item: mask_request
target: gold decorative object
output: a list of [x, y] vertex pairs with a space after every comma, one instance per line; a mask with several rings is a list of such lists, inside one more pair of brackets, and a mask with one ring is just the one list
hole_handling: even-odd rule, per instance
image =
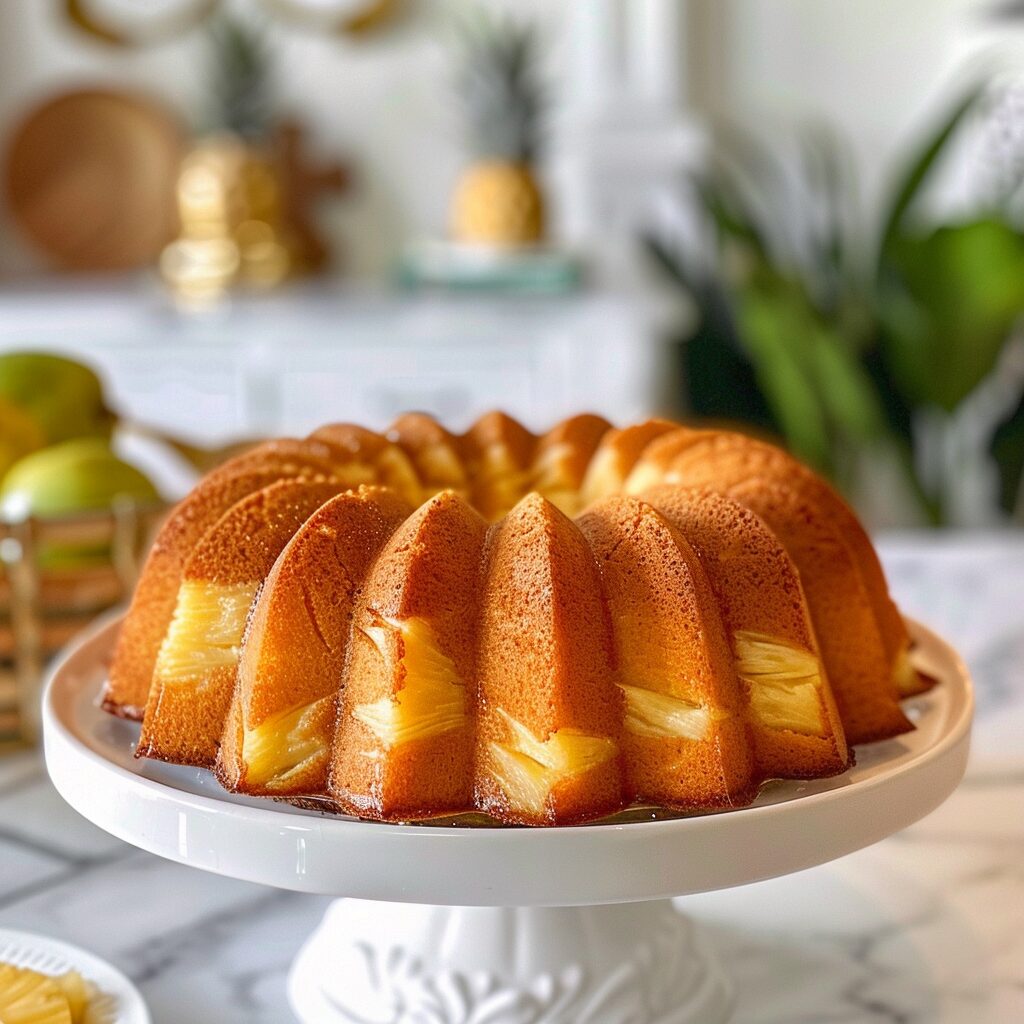
[[282, 211], [282, 189], [277, 167], [256, 149], [234, 136], [219, 136], [199, 142], [182, 162], [177, 188], [178, 212], [181, 226], [178, 238], [164, 249], [160, 262], [161, 272], [172, 289], [184, 300], [200, 302], [215, 300], [236, 284], [265, 288], [281, 283], [293, 268]]
[[319, 0], [264, 0], [265, 5], [290, 20], [319, 30], [356, 36], [368, 33], [393, 18], [400, 5], [398, 0], [340, 0], [327, 4]]
[[312, 220], [311, 206], [323, 192], [344, 190], [350, 177], [344, 165], [337, 163], [314, 165], [305, 155], [301, 125], [286, 120], [272, 133], [266, 146], [248, 143], [232, 135], [219, 136], [199, 142], [182, 162], [177, 188], [180, 236], [165, 248], [160, 261], [162, 276], [182, 300], [202, 303], [215, 300], [233, 287], [271, 288], [290, 276], [319, 269], [330, 255]]
[[271, 288], [291, 275], [318, 268], [325, 262], [329, 251], [314, 229], [309, 207], [315, 195], [326, 189], [340, 190], [347, 183], [347, 171], [339, 165], [313, 166], [305, 157], [301, 125], [293, 121], [280, 121], [274, 117], [273, 76], [274, 50], [268, 27], [225, 15], [211, 20], [208, 27], [212, 61], [209, 69], [212, 122], [220, 132], [197, 143], [182, 162], [177, 187], [180, 236], [164, 250], [160, 266], [165, 280], [184, 302], [204, 304], [216, 300], [232, 287]]
[[64, 0], [64, 14], [77, 28], [99, 40], [118, 47], [132, 47], [153, 44], [181, 34], [206, 19], [219, 4], [221, 0], [162, 0], [158, 3], [139, 4], [136, 0]]

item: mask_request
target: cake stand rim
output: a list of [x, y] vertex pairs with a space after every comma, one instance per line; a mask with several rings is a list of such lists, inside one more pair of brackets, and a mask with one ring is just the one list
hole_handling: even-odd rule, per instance
[[[52, 667], [43, 696], [43, 735], [48, 770], [62, 796], [85, 817], [128, 842], [165, 857], [228, 875], [302, 891], [367, 898], [460, 904], [460, 900], [419, 898], [423, 885], [413, 887], [414, 894], [369, 895], [365, 884], [352, 891], [337, 891], [338, 886], [323, 887], [301, 875], [281, 881], [279, 871], [271, 881], [258, 867], [245, 873], [197, 861], [185, 844], [175, 851], [165, 839], [154, 840], [151, 829], [133, 827], [127, 820], [101, 820], [92, 800], [67, 793], [67, 760], [82, 760], [149, 807], [167, 804], [182, 813], [216, 814], [220, 820], [243, 819], [272, 831], [319, 836], [332, 832], [335, 845], [349, 841], [382, 849], [403, 839], [420, 848], [439, 843], [448, 849], [474, 847], [481, 858], [500, 847], [521, 852], [545, 848], [549, 854], [589, 848], [608, 842], [600, 836], [663, 841], [670, 836], [694, 839], [694, 835], [730, 828], [741, 817], [748, 828], [758, 821], [775, 821], [860, 798], [909, 776], [920, 776], [929, 765], [952, 764], [933, 798], [918, 798], [919, 810], [905, 812], [892, 827], [876, 828], [864, 842], [849, 841], [843, 853], [867, 846], [919, 819], [948, 797], [963, 775], [974, 708], [973, 686], [967, 667], [953, 647], [927, 627], [907, 617], [912, 633], [926, 646], [937, 649], [954, 669], [954, 677], [939, 684], [959, 688], [950, 707], [950, 720], [935, 741], [901, 765], [835, 789], [794, 796], [780, 802], [710, 814], [641, 822], [621, 822], [529, 829], [382, 823], [282, 808], [245, 806], [215, 795], [194, 794], [133, 773], [89, 746], [63, 719], [54, 699], [70, 669], [90, 656], [96, 660], [108, 653], [123, 611], [105, 617]], [[735, 885], [742, 881], [695, 887], [669, 883], [641, 888], [645, 895], [601, 895], [564, 901], [576, 904], [653, 899]], [[840, 852], [817, 857], [812, 853], [795, 866], [752, 875], [747, 882], [783, 874], [842, 856]], [[540, 902], [527, 901], [523, 905], [560, 905], [563, 901], [546, 897]], [[473, 898], [463, 905], [492, 905], [490, 900]], [[506, 899], [496, 899], [493, 905], [510, 905]], [[630, 855], [638, 848], [630, 844]]]

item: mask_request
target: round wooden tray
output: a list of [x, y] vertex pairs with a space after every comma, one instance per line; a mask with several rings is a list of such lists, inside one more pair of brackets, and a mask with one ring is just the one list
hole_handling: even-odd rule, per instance
[[156, 100], [125, 91], [88, 89], [64, 93], [37, 106], [14, 131], [6, 156], [5, 185], [7, 203], [12, 219], [53, 265], [71, 270], [90, 271], [130, 269], [152, 265], [165, 245], [173, 238], [176, 226], [175, 189], [178, 169], [185, 147], [185, 133], [179, 118]]

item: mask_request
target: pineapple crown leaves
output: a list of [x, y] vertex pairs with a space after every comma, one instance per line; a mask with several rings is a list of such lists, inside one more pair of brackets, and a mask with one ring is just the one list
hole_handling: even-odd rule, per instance
[[549, 107], [549, 95], [539, 68], [542, 46], [541, 34], [535, 25], [492, 13], [475, 3], [456, 23], [457, 69], [455, 85], [466, 115], [468, 140], [476, 157], [500, 159], [531, 164], [537, 158], [543, 143], [545, 115]]
[[210, 19], [208, 30], [210, 48], [211, 127], [233, 133], [248, 141], [257, 141], [266, 135], [272, 115], [271, 106], [271, 73], [272, 55], [267, 31], [260, 23], [240, 20], [227, 14]]

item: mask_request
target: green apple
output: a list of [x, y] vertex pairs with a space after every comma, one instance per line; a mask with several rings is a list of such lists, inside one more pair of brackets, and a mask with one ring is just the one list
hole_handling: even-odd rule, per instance
[[117, 499], [122, 497], [145, 503], [159, 501], [159, 495], [151, 481], [137, 468], [119, 458], [103, 438], [81, 438], [54, 445], [23, 457], [10, 468], [0, 486], [0, 506], [6, 514], [16, 514], [23, 510], [29, 514], [43, 518], [70, 515], [85, 511], [107, 508]]
[[[117, 457], [103, 438], [80, 438], [46, 448], [23, 457], [12, 466], [0, 485], [0, 513], [4, 518], [15, 519], [30, 515], [43, 519], [64, 517], [107, 508], [120, 499], [129, 499], [142, 504], [158, 503], [160, 497], [154, 485], [140, 470]], [[110, 562], [110, 545], [59, 545], [42, 543], [37, 552], [37, 561], [45, 568], [74, 568]]]
[[90, 368], [73, 360], [49, 353], [28, 351], [0, 353], [0, 401], [27, 414], [42, 434], [44, 443], [53, 444], [73, 438], [89, 436], [109, 436], [114, 420], [113, 414], [106, 408], [101, 380]]
[[46, 440], [39, 426], [27, 411], [0, 397], [0, 479], [19, 458], [45, 446]]

